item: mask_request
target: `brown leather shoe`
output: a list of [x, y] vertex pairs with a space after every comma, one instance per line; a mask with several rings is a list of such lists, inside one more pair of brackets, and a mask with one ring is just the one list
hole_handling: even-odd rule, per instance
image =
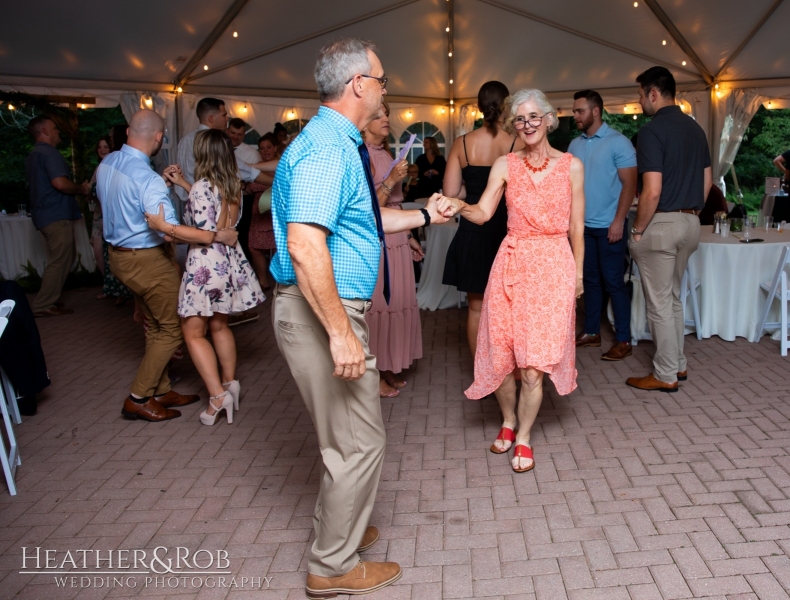
[[688, 379], [687, 370], [685, 371], [679, 372], [677, 373], [677, 377], [678, 381], [685, 381]]
[[592, 335], [583, 332], [576, 336], [576, 347], [601, 347], [601, 338], [600, 334]]
[[668, 383], [658, 380], [652, 373], [642, 378], [636, 377], [627, 378], [626, 384], [634, 388], [650, 391], [658, 391], [671, 393], [678, 391], [678, 383]]
[[373, 546], [378, 540], [380, 536], [379, 532], [377, 528], [373, 526], [368, 526], [363, 537], [359, 547], [358, 546], [357, 552], [363, 552], [367, 550]]
[[121, 412], [124, 417], [128, 419], [139, 419], [156, 422], [173, 419], [182, 416], [179, 411], [167, 408], [163, 406], [152, 397], [145, 404], [140, 404], [133, 401], [131, 397], [127, 397], [125, 401]]
[[602, 360], [613, 361], [620, 361], [627, 357], [632, 355], [632, 346], [630, 342], [615, 342], [608, 352], [604, 353], [601, 358]]
[[183, 395], [171, 390], [162, 396], [155, 398], [158, 403], [167, 408], [170, 407], [180, 407], [189, 405], [197, 402], [200, 400], [200, 396], [195, 394], [191, 395]]
[[402, 575], [401, 567], [396, 563], [386, 562], [381, 563], [360, 561], [355, 568], [348, 573], [337, 577], [326, 577], [308, 574], [306, 585], [306, 596], [312, 600], [318, 600], [328, 598], [333, 598], [340, 594], [356, 595], [369, 593], [387, 586], [398, 580]]
[[40, 311], [34, 313], [34, 317], [44, 317], [66, 315], [75, 313], [72, 309], [62, 308], [54, 306], [46, 310]]

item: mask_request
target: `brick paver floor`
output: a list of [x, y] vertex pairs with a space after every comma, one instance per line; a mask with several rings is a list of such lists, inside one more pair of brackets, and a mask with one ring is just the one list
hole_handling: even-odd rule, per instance
[[[677, 394], [646, 393], [626, 387], [625, 377], [649, 373], [652, 344], [641, 345], [621, 364], [599, 361], [601, 349], [587, 348], [578, 351], [579, 389], [560, 398], [549, 384], [532, 437], [537, 465], [531, 473], [513, 474], [507, 457], [487, 451], [501, 424], [495, 400], [467, 401], [462, 392], [471, 382], [471, 360], [465, 343], [465, 311], [447, 310], [422, 314], [425, 356], [408, 375], [409, 384], [399, 398], [381, 401], [388, 434], [386, 461], [372, 522], [380, 529], [382, 538], [366, 555], [370, 560], [397, 560], [405, 570], [402, 580], [370, 598], [479, 598], [603, 600], [681, 599], [690, 597], [785, 600], [790, 590], [790, 392], [787, 361], [768, 337], [757, 344], [686, 338], [690, 377]], [[42, 396], [38, 413], [17, 427], [22, 457], [16, 498], [0, 491], [0, 598], [43, 600], [134, 596], [188, 598], [302, 598], [318, 475], [318, 450], [311, 423], [273, 339], [267, 301], [259, 321], [236, 329], [243, 403], [233, 425], [202, 426], [197, 419], [203, 403], [185, 408], [181, 419], [159, 424], [122, 420], [119, 409], [144, 347], [141, 327], [131, 320], [131, 308], [94, 300], [96, 289], [67, 293], [76, 315], [39, 321], [53, 384]], [[76, 579], [59, 586], [54, 575], [21, 574], [23, 546], [29, 556], [52, 549], [55, 565], [61, 566], [67, 550], [118, 550], [154, 550], [156, 546], [207, 550], [196, 559], [198, 579], [135, 579]], [[176, 390], [206, 394], [188, 357], [173, 370], [183, 377]], [[224, 586], [204, 575], [217, 550], [227, 550], [229, 563]], [[62, 568], [75, 572], [89, 570], [96, 553], [83, 553]]]

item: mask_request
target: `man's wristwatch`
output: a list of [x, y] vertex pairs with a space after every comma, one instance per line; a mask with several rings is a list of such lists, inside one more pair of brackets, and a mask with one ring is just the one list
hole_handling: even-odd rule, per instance
[[429, 226], [431, 223], [431, 219], [430, 215], [426, 209], [424, 208], [420, 208], [422, 209], [419, 209], [423, 216], [425, 221], [424, 226]]
[[639, 231], [634, 227], [632, 227], [630, 231], [631, 234], [634, 235], [643, 235], [644, 232], [643, 231]]

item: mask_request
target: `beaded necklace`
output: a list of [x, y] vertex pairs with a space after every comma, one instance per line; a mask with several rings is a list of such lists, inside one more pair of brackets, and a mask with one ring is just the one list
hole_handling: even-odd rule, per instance
[[547, 156], [543, 164], [539, 167], [535, 167], [531, 165], [528, 161], [527, 157], [524, 158], [524, 163], [527, 169], [534, 173], [540, 172], [545, 170], [549, 163], [549, 157]]

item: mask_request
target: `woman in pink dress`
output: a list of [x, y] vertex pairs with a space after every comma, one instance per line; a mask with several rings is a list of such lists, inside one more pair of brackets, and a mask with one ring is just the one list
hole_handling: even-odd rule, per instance
[[[412, 261], [420, 261], [423, 256], [421, 244], [406, 232], [386, 235], [390, 288], [391, 295], [389, 304], [384, 300], [383, 291], [382, 268], [373, 294], [371, 310], [365, 315], [370, 331], [369, 343], [372, 354], [376, 356], [380, 377], [380, 396], [385, 397], [395, 397], [406, 383], [399, 375], [417, 359], [422, 358], [422, 344], [420, 316], [416, 298], [414, 271]], [[375, 187], [380, 204], [389, 208], [401, 209], [403, 195], [400, 183], [406, 176], [408, 163], [402, 160], [388, 175], [393, 158], [389, 151], [387, 140], [389, 133], [389, 107], [384, 103], [384, 116], [370, 123], [362, 133], [369, 151]]]
[[[510, 107], [506, 127], [515, 130], [526, 146], [523, 150], [499, 158], [494, 162], [487, 187], [478, 204], [472, 206], [453, 198], [443, 198], [438, 206], [443, 211], [449, 207], [473, 223], [483, 224], [493, 216], [504, 189], [508, 213], [508, 232], [496, 256], [484, 297], [475, 360], [475, 381], [465, 393], [471, 399], [480, 399], [494, 391], [503, 414], [503, 425], [491, 451], [505, 454], [515, 441], [512, 469], [518, 473], [534, 468], [530, 434], [543, 398], [543, 374], [547, 372], [560, 395], [566, 395], [576, 389], [575, 349], [575, 303], [582, 293], [584, 211], [583, 166], [579, 159], [550, 147], [546, 134], [559, 124], [554, 110], [542, 91], [530, 89], [517, 92], [509, 100]], [[517, 408], [514, 368], [520, 368], [522, 385]]]

